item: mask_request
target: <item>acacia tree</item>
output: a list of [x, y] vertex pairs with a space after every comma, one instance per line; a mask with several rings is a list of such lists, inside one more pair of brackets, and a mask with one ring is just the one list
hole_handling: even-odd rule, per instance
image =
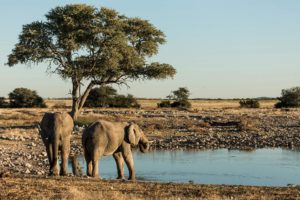
[[[70, 79], [72, 83], [72, 107], [71, 114], [74, 120], [82, 108], [92, 88], [97, 85], [100, 86], [110, 84], [126, 84], [127, 80], [146, 79], [163, 79], [175, 76], [176, 70], [170, 65], [156, 62], [152, 63], [147, 62], [148, 58], [158, 53], [158, 45], [165, 43], [165, 35], [159, 30], [146, 20], [138, 18], [132, 18], [121, 15], [114, 10], [106, 8], [97, 9], [95, 7], [83, 4], [73, 4], [61, 7], [57, 7], [49, 11], [45, 21], [37, 21], [23, 26], [23, 30], [19, 36], [19, 41], [8, 57], [8, 65], [13, 66], [19, 63], [23, 64], [40, 63], [45, 62], [49, 64], [49, 71], [58, 74], [64, 79]], [[81, 88], [85, 82], [86, 84], [84, 88], [81, 94]]]
[[187, 101], [190, 94], [189, 90], [185, 87], [182, 87], [178, 88], [178, 90], [172, 91], [172, 94], [174, 95], [169, 95], [175, 99], [175, 101]]

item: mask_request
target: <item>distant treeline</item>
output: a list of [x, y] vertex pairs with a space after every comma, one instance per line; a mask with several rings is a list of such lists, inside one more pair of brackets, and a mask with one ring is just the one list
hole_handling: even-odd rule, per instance
[[[189, 98], [189, 100], [236, 100], [234, 101], [238, 100], [242, 100], [247, 98]], [[272, 97], [258, 97], [256, 98], [251, 98], [249, 99], [262, 100], [278, 100], [278, 98]], [[163, 100], [168, 98], [135, 98], [138, 100]], [[44, 98], [47, 100], [72, 100], [72, 98]]]

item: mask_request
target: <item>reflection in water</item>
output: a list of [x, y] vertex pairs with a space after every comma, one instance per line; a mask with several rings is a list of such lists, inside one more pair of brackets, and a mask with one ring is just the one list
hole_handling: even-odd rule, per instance
[[[146, 180], [168, 182], [187, 182], [217, 184], [231, 184], [254, 185], [283, 186], [290, 184], [300, 184], [300, 152], [281, 149], [261, 149], [254, 151], [243, 151], [222, 149], [216, 150], [194, 151], [156, 151], [143, 154], [138, 152], [134, 152], [134, 156], [137, 179]], [[111, 179], [116, 178], [117, 174], [115, 163], [112, 156], [108, 156], [101, 159], [99, 165], [99, 173], [102, 178]], [[79, 158], [80, 164], [85, 170], [86, 166], [83, 156]], [[128, 176], [127, 168], [125, 166], [125, 176]]]

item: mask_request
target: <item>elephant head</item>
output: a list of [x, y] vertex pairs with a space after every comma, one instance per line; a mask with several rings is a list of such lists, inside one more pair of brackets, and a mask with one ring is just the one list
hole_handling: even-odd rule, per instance
[[148, 151], [150, 146], [150, 144], [147, 138], [143, 132], [137, 124], [133, 123], [131, 123], [127, 128], [126, 132], [127, 136], [127, 140], [128, 140], [130, 144], [134, 146], [139, 145], [139, 148], [142, 153], [144, 153]]

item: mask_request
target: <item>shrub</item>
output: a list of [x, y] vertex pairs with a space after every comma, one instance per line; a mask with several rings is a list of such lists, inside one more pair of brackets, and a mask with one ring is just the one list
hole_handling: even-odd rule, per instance
[[278, 98], [279, 100], [279, 102], [275, 104], [275, 108], [281, 108], [286, 107], [284, 108], [300, 107], [300, 87], [292, 87], [294, 88], [287, 89], [283, 89], [281, 95], [282, 96]]
[[159, 108], [166, 107], [171, 107], [171, 103], [170, 100], [164, 100], [159, 103], [157, 103], [157, 107]]
[[246, 99], [244, 100], [240, 100], [239, 103], [241, 108], [259, 108], [260, 106], [259, 102], [258, 100], [250, 99]]
[[132, 107], [139, 108], [140, 106], [137, 101], [133, 96], [133, 95], [128, 94], [127, 96], [123, 95], [118, 95], [116, 90], [113, 88], [109, 86], [103, 86], [98, 88], [92, 89], [85, 103], [86, 108], [87, 107], [113, 107], [124, 108], [128, 108]]
[[183, 100], [179, 101], [176, 101], [171, 104], [171, 107], [184, 108], [191, 108], [191, 103], [187, 100]]
[[39, 96], [36, 92], [36, 91], [25, 88], [16, 88], [10, 93], [9, 94], [10, 103], [10, 107], [15, 108], [25, 108], [36, 107], [45, 108], [46, 106], [42, 97]]
[[126, 108], [140, 108], [140, 105], [137, 101], [133, 96], [134, 95], [128, 94], [127, 96], [123, 95], [117, 95], [113, 98], [112, 98], [110, 103], [109, 101], [109, 107]]
[[9, 103], [6, 101], [4, 97], [0, 97], [0, 108], [5, 108], [9, 107]]

